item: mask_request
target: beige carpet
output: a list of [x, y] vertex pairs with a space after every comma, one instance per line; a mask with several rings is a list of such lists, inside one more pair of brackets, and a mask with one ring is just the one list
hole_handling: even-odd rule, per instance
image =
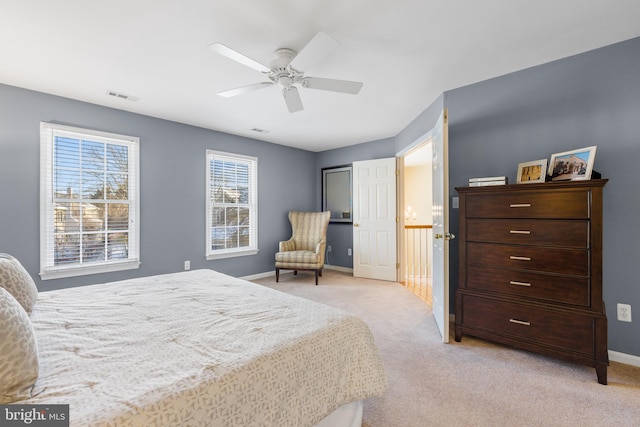
[[313, 273], [283, 274], [278, 284], [273, 277], [254, 281], [266, 286], [343, 309], [359, 316], [367, 322], [374, 334], [385, 364], [390, 386], [382, 398], [366, 399], [364, 409], [364, 427], [483, 426], [640, 426], [640, 368], [612, 362], [608, 372], [608, 386], [598, 385], [594, 369], [528, 353], [465, 336], [460, 343], [442, 344], [428, 305], [398, 283], [358, 279], [341, 272], [325, 270], [319, 285], [315, 287]]

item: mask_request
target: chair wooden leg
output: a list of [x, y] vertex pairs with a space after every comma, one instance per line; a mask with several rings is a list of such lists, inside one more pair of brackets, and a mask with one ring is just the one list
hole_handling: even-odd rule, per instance
[[298, 271], [296, 270], [294, 270], [294, 275], [297, 275], [298, 273]]
[[319, 276], [322, 277], [323, 269], [320, 269], [319, 272]]
[[319, 273], [320, 270], [315, 270], [315, 284], [317, 287], [318, 283], [318, 279]]
[[279, 268], [276, 267], [276, 282], [279, 282]]

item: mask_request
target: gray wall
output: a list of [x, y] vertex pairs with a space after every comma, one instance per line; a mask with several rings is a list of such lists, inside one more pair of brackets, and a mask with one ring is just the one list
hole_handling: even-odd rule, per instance
[[[451, 91], [445, 93], [445, 104], [449, 111], [450, 191], [455, 196], [454, 186], [465, 186], [469, 177], [507, 175], [510, 182], [515, 183], [518, 162], [549, 158], [551, 154], [589, 146], [598, 145], [594, 169], [610, 180], [604, 188], [604, 295], [609, 323], [609, 349], [640, 357], [640, 292], [637, 263], [640, 252], [640, 180], [636, 174], [640, 157], [640, 37], [632, 40]], [[634, 324], [616, 321], [616, 303], [629, 303], [635, 311]], [[458, 277], [457, 249], [451, 248], [451, 289], [455, 290]], [[457, 217], [451, 216], [451, 231], [456, 233], [458, 228]]]
[[[314, 153], [149, 117], [0, 84], [0, 202], [2, 206], [0, 226], [0, 252], [10, 253], [19, 258], [34, 278], [40, 291], [170, 272], [181, 271], [185, 260], [191, 260], [191, 269], [210, 268], [235, 276], [242, 276], [272, 271], [278, 242], [291, 236], [287, 213], [289, 209], [314, 210], [317, 204], [316, 194], [310, 190], [316, 185], [315, 160]], [[39, 126], [40, 121], [53, 121], [70, 125], [140, 137], [141, 175], [141, 267], [136, 270], [43, 281], [39, 280]], [[209, 261], [205, 261], [205, 149], [213, 149], [258, 157], [259, 204], [258, 237], [259, 251], [258, 255]]]
[[432, 130], [444, 107], [444, 96], [440, 95], [433, 103], [412, 121], [394, 138], [394, 142], [396, 153], [401, 152], [418, 141], [428, 132]]

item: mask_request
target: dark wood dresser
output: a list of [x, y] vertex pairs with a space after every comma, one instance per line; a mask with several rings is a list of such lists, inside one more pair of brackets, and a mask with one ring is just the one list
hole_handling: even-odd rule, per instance
[[459, 225], [459, 282], [456, 294], [455, 340], [459, 342], [464, 334], [595, 367], [599, 384], [607, 384], [608, 351], [607, 346], [607, 321], [603, 299], [602, 276], [602, 192], [607, 180], [596, 180], [456, 188], [460, 196]]

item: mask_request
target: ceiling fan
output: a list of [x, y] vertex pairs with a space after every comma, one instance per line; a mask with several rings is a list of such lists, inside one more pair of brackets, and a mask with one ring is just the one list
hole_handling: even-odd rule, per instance
[[317, 63], [325, 57], [334, 49], [338, 42], [327, 34], [319, 32], [313, 38], [299, 53], [287, 48], [280, 48], [275, 51], [275, 59], [267, 66], [221, 43], [214, 43], [209, 46], [213, 51], [260, 72], [264, 74], [270, 80], [216, 93], [224, 97], [231, 97], [276, 85], [281, 87], [283, 96], [289, 112], [293, 113], [304, 109], [296, 84], [304, 88], [352, 94], [358, 94], [364, 83], [360, 82], [305, 76], [303, 71]]

